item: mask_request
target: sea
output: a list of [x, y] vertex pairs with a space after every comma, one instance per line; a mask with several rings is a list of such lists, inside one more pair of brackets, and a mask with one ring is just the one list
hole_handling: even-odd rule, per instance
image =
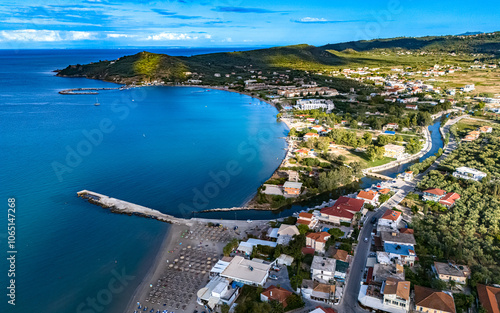
[[[266, 103], [239, 93], [193, 87], [150, 87], [99, 91], [99, 95], [61, 95], [58, 91], [74, 88], [117, 88], [121, 85], [89, 79], [56, 77], [54, 71], [70, 64], [82, 64], [103, 60], [111, 60], [145, 50], [173, 55], [186, 55], [243, 50], [234, 48], [206, 49], [137, 49], [87, 50], [0, 50], [0, 200], [4, 209], [0, 217], [0, 244], [3, 255], [0, 259], [0, 287], [3, 292], [0, 298], [0, 312], [25, 313], [66, 313], [123, 312], [131, 296], [152, 265], [170, 225], [153, 220], [110, 213], [77, 197], [76, 192], [85, 189], [152, 208], [175, 216], [235, 219], [269, 219], [286, 216], [322, 202], [320, 198], [275, 212], [251, 211], [196, 213], [205, 209], [241, 206], [253, 197], [258, 187], [269, 178], [285, 156], [287, 127], [276, 120], [277, 110]], [[435, 153], [442, 145], [438, 123], [430, 126], [433, 148], [423, 159]], [[407, 164], [382, 173], [393, 177], [411, 165]], [[15, 199], [15, 221], [8, 214], [9, 199]], [[364, 177], [358, 187], [365, 188], [378, 181]], [[9, 217], [15, 225], [15, 234], [9, 237], [7, 231]], [[12, 289], [15, 295], [15, 306], [10, 304]]]
[[[60, 95], [59, 91], [72, 88], [115, 88], [121, 85], [88, 79], [56, 77], [53, 71], [71, 64], [82, 64], [103, 60], [111, 60], [145, 50], [145, 48], [105, 50], [0, 50], [0, 181], [3, 212], [0, 216], [0, 243], [2, 254], [0, 261], [0, 312], [19, 313], [122, 312], [132, 294], [152, 264], [169, 225], [153, 220], [110, 213], [77, 197], [77, 192], [85, 189], [152, 208], [180, 217], [192, 217], [196, 211], [213, 208], [240, 206], [250, 199], [262, 182], [270, 177], [285, 155], [287, 127], [276, 120], [277, 111], [274, 107], [245, 95], [224, 91], [190, 87], [149, 87], [99, 91], [99, 95]], [[148, 51], [179, 55], [188, 55], [235, 50], [229, 49], [148, 49]], [[7, 237], [9, 201], [15, 198], [15, 235]], [[15, 295], [15, 306], [8, 303], [12, 291]], [[16, 262], [11, 264], [11, 254]]]

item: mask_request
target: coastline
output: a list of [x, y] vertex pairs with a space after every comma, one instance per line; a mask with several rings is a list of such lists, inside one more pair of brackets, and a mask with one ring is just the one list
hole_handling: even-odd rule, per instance
[[133, 312], [136, 305], [136, 299], [142, 298], [147, 292], [149, 288], [148, 284], [161, 274], [163, 268], [161, 264], [165, 263], [168, 258], [168, 252], [174, 248], [174, 239], [177, 239], [175, 234], [179, 232], [182, 226], [172, 224], [166, 232], [161, 245], [156, 255], [153, 263], [147, 273], [142, 280], [137, 286], [125, 309], [125, 312]]

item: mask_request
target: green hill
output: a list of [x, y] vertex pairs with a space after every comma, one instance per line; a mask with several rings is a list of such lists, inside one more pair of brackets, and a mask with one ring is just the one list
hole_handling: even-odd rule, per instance
[[342, 51], [347, 49], [351, 49], [357, 51], [366, 51], [376, 49], [387, 49], [400, 48], [410, 50], [420, 50], [444, 52], [469, 53], [491, 53], [500, 56], [500, 32], [469, 35], [449, 36], [408, 37], [402, 37], [394, 38], [356, 41], [334, 44], [330, 44], [320, 47], [325, 50], [331, 50]]
[[146, 52], [141, 52], [134, 55], [122, 57], [115, 61], [102, 61], [85, 65], [71, 65], [61, 71], [56, 75], [66, 77], [84, 77], [109, 81], [126, 82], [139, 80], [143, 81], [160, 80], [177, 81], [185, 79], [185, 72], [190, 70], [182, 61], [177, 58], [162, 54], [157, 54]]

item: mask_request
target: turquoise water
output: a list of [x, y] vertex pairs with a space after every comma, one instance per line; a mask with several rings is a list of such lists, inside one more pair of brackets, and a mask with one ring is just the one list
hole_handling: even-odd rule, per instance
[[[9, 306], [5, 295], [0, 302], [0, 312], [121, 312], [155, 256], [168, 225], [147, 219], [111, 214], [76, 197], [76, 191], [86, 189], [143, 205], [177, 216], [191, 216], [192, 210], [238, 206], [244, 203], [273, 172], [284, 156], [286, 144], [282, 138], [287, 132], [285, 125], [276, 122], [276, 109], [248, 96], [222, 91], [175, 87], [152, 87], [100, 92], [98, 96], [99, 106], [94, 106], [97, 97], [89, 95], [69, 96], [57, 94], [60, 89], [82, 87], [116, 87], [114, 84], [84, 79], [57, 78], [51, 71], [72, 64], [113, 58], [136, 51], [110, 50], [92, 51], [76, 50], [0, 51], [0, 124], [2, 155], [0, 169], [1, 200], [7, 208], [7, 197], [15, 197], [17, 206], [16, 217], [16, 307]], [[0, 242], [6, 251], [6, 213], [0, 215]], [[3, 257], [0, 263], [1, 283], [4, 284], [8, 268], [7, 258]], [[92, 298], [100, 299], [93, 309], [89, 304]]]

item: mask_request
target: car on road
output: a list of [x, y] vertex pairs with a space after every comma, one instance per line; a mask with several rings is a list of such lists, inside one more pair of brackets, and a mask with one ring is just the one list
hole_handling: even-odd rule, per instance
[[271, 269], [274, 271], [280, 271], [280, 267], [278, 266], [273, 266]]
[[273, 274], [274, 275], [269, 275], [269, 278], [273, 280], [278, 280], [278, 277], [277, 276]]
[[252, 221], [253, 220], [249, 219], [248, 218], [247, 223], [252, 223]]
[[377, 218], [376, 217], [372, 217], [371, 222], [373, 224], [375, 224], [377, 222]]
[[368, 238], [366, 236], [364, 239], [364, 242], [368, 242]]

